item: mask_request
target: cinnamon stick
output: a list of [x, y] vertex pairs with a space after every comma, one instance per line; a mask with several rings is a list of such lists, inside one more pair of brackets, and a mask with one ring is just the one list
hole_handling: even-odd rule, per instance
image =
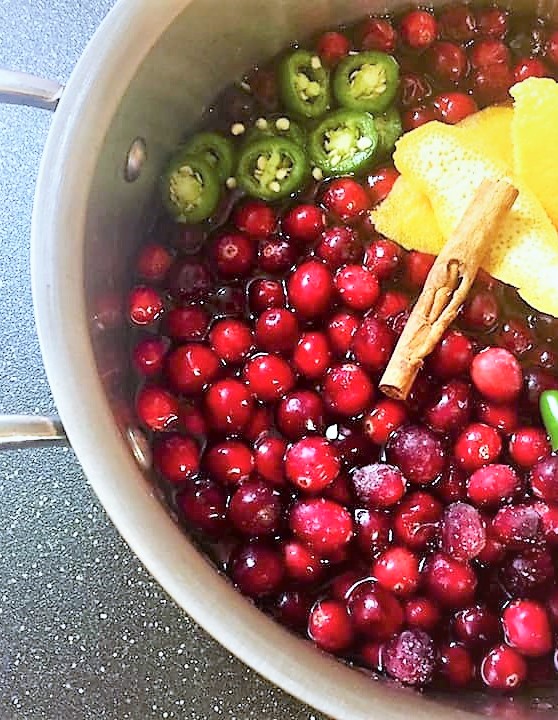
[[438, 255], [429, 273], [422, 291], [411, 313], [380, 382], [380, 390], [389, 397], [400, 400], [406, 399], [426, 356], [430, 354], [456, 316], [470, 289], [498, 224], [514, 203], [518, 192], [506, 179], [495, 180], [485, 179], [480, 185], [457, 227]]

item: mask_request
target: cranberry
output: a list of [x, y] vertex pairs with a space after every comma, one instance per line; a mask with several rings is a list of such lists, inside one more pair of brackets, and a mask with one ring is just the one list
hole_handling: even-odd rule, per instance
[[363, 322], [355, 334], [352, 347], [356, 360], [366, 369], [372, 372], [377, 372], [382, 370], [386, 367], [393, 350], [395, 343], [395, 337], [393, 332], [389, 329], [385, 323], [373, 317], [368, 317]]
[[402, 39], [410, 48], [424, 50], [433, 44], [438, 34], [438, 29], [437, 22], [433, 15], [423, 10], [412, 10], [402, 17], [400, 24], [400, 31]]
[[307, 332], [301, 336], [294, 350], [292, 359], [295, 369], [302, 375], [310, 379], [316, 379], [322, 376], [329, 366], [331, 354], [327, 338], [322, 332]]
[[154, 385], [143, 387], [138, 394], [136, 400], [136, 412], [141, 422], [154, 431], [162, 431], [167, 429], [177, 421], [179, 414], [179, 406], [176, 397], [166, 390], [161, 387]]
[[182, 404], [180, 408], [179, 420], [184, 430], [189, 434], [203, 439], [207, 432], [207, 424], [204, 416], [202, 410], [198, 407], [191, 405]]
[[466, 500], [466, 486], [465, 475], [457, 466], [453, 460], [450, 460], [433, 488], [438, 496], [445, 502], [449, 503], [461, 500]]
[[320, 559], [313, 554], [306, 546], [295, 540], [283, 543], [283, 558], [286, 572], [289, 577], [294, 580], [303, 583], [314, 582], [319, 578], [322, 573], [323, 567]]
[[324, 405], [322, 399], [316, 392], [308, 390], [295, 390], [283, 398], [278, 405], [276, 419], [279, 430], [287, 437], [292, 440], [296, 440], [309, 433], [322, 431], [324, 426]]
[[360, 48], [365, 51], [372, 50], [376, 50], [387, 53], [392, 53], [395, 49], [397, 41], [397, 34], [392, 24], [387, 19], [379, 18], [369, 18], [362, 23], [357, 32]]
[[245, 364], [243, 373], [251, 391], [258, 399], [264, 402], [272, 402], [284, 396], [295, 384], [294, 375], [287, 361], [277, 355], [267, 354], [256, 355]]
[[145, 377], [151, 377], [159, 373], [162, 369], [167, 347], [166, 343], [160, 338], [145, 338], [136, 345], [133, 351], [133, 360], [136, 370]]
[[139, 277], [148, 282], [157, 283], [162, 281], [165, 277], [171, 266], [173, 258], [170, 252], [164, 246], [154, 243], [146, 245], [141, 249], [136, 261], [136, 271]]
[[376, 510], [362, 509], [355, 510], [355, 521], [356, 543], [359, 549], [364, 556], [369, 559], [385, 548], [388, 543], [390, 530], [390, 525], [388, 516], [382, 512]]
[[338, 474], [340, 469], [340, 463], [338, 455], [335, 449], [324, 437], [307, 437], [297, 442], [288, 449], [285, 458], [285, 471], [288, 479], [301, 490], [309, 492], [320, 492], [332, 482]]
[[502, 447], [502, 441], [497, 431], [493, 428], [482, 423], [472, 423], [459, 435], [454, 446], [454, 455], [459, 466], [466, 471], [472, 472], [488, 464], [495, 462], [500, 454]]
[[282, 227], [285, 233], [293, 240], [308, 243], [313, 242], [319, 235], [323, 229], [324, 225], [324, 212], [314, 205], [298, 205], [291, 209], [284, 217], [282, 223]]
[[219, 431], [239, 432], [245, 428], [251, 417], [253, 410], [253, 401], [249, 391], [244, 384], [235, 379], [226, 379], [212, 385], [205, 396], [205, 403], [211, 427]]
[[429, 558], [423, 572], [426, 589], [432, 598], [445, 608], [459, 608], [468, 605], [472, 600], [476, 591], [477, 579], [475, 573], [469, 565], [445, 554], [437, 553]]
[[258, 238], [270, 236], [274, 231], [276, 224], [276, 218], [274, 210], [264, 202], [257, 200], [247, 200], [237, 206], [233, 212], [232, 217], [232, 221], [237, 228], [248, 236]]
[[366, 210], [369, 209], [370, 203], [366, 192], [360, 184], [350, 178], [340, 178], [330, 182], [325, 191], [322, 198], [322, 202], [327, 209], [344, 221], [349, 221], [355, 219]]
[[351, 363], [345, 363], [341, 365], [333, 366], [325, 376], [324, 389], [324, 398], [327, 405], [336, 413], [347, 416], [356, 416], [363, 412], [372, 402], [374, 392], [372, 384], [365, 372], [358, 365]]
[[321, 556], [331, 555], [343, 549], [351, 539], [353, 534], [353, 521], [348, 511], [341, 505], [333, 501], [322, 498], [313, 498], [306, 500], [298, 500], [291, 510], [289, 518], [290, 527], [295, 536], [310, 546], [312, 550]]
[[507, 65], [510, 61], [510, 51], [503, 41], [492, 39], [485, 39], [476, 41], [469, 50], [469, 57], [472, 67], [476, 69], [483, 68], [496, 64], [502, 63]]
[[473, 358], [473, 347], [469, 338], [457, 330], [449, 330], [444, 335], [434, 350], [429, 359], [429, 366], [433, 373], [441, 378], [449, 378], [458, 376], [464, 373], [468, 370]]
[[543, 655], [549, 652], [552, 647], [552, 633], [548, 615], [543, 605], [531, 600], [515, 600], [503, 611], [502, 622], [507, 643], [524, 655], [531, 657]]
[[554, 453], [536, 463], [531, 471], [529, 479], [531, 488], [534, 495], [547, 502], [558, 502], [558, 454]]
[[171, 483], [177, 484], [197, 473], [199, 469], [199, 450], [195, 441], [190, 438], [175, 434], [163, 438], [156, 442], [153, 449], [153, 459], [155, 468]]
[[310, 318], [322, 315], [330, 305], [333, 295], [333, 280], [330, 270], [322, 263], [314, 260], [310, 260], [298, 266], [289, 279], [287, 286], [289, 299], [295, 310], [305, 317]]
[[544, 537], [547, 543], [554, 546], [558, 544], [558, 505], [550, 505], [539, 501], [533, 504], [541, 519]]
[[374, 273], [377, 278], [381, 280], [389, 278], [395, 274], [398, 269], [402, 259], [402, 255], [400, 247], [390, 240], [379, 236], [368, 245], [364, 260], [364, 264], [368, 269]]
[[492, 521], [492, 529], [498, 539], [506, 546], [510, 548], [520, 549], [523, 547], [534, 544], [541, 540], [541, 520], [539, 515], [533, 506], [522, 504], [503, 506], [497, 513]]
[[164, 325], [166, 334], [174, 340], [179, 341], [199, 340], [204, 338], [210, 321], [208, 314], [203, 309], [194, 307], [178, 307], [169, 311], [166, 315]]
[[546, 433], [541, 429], [530, 427], [518, 428], [511, 437], [509, 443], [509, 452], [512, 459], [515, 463], [522, 467], [528, 468], [533, 466], [549, 454], [551, 449]]
[[403, 683], [413, 686], [421, 686], [426, 685], [431, 681], [435, 667], [436, 655], [433, 641], [427, 633], [418, 629], [410, 629], [402, 632], [387, 643], [383, 652], [383, 658], [385, 670], [390, 676]]
[[490, 464], [476, 470], [469, 478], [467, 482], [467, 493], [470, 500], [477, 506], [498, 506], [500, 502], [512, 499], [519, 491], [521, 487], [521, 481], [514, 469], [508, 465], [500, 464]]
[[368, 642], [361, 646], [359, 657], [364, 666], [369, 668], [376, 672], [381, 672], [383, 669], [383, 662], [382, 658], [383, 652], [383, 643], [379, 642]]
[[465, 502], [456, 502], [447, 506], [443, 515], [441, 527], [441, 547], [444, 552], [458, 560], [464, 561], [472, 559], [480, 554], [486, 543], [486, 534], [484, 522], [478, 510]]
[[353, 502], [353, 495], [350, 488], [349, 481], [346, 475], [340, 474], [334, 480], [324, 491], [324, 497], [335, 501], [342, 505], [350, 506]]
[[293, 265], [296, 258], [296, 252], [294, 246], [286, 239], [276, 236], [272, 236], [260, 240], [258, 248], [258, 264], [260, 269], [264, 272], [273, 274], [278, 273], [283, 273]]
[[360, 322], [356, 316], [350, 312], [341, 311], [334, 315], [329, 322], [327, 329], [328, 338], [333, 350], [337, 355], [344, 356], [349, 350], [352, 344], [353, 338], [360, 324]]
[[[389, 290], [381, 294], [374, 308], [374, 317], [387, 323], [396, 335], [400, 334], [409, 315], [410, 300], [408, 296], [403, 292], [395, 290]], [[402, 322], [401, 318], [406, 318], [400, 329], [398, 325]]]
[[512, 353], [504, 348], [490, 347], [483, 350], [475, 356], [471, 365], [471, 377], [478, 391], [490, 400], [502, 403], [510, 402], [516, 399], [522, 388], [522, 373], [520, 365]]
[[247, 276], [254, 264], [256, 259], [256, 245], [253, 239], [242, 233], [225, 232], [217, 236], [214, 240], [212, 246], [212, 253], [216, 266], [218, 274], [224, 278], [243, 277]]
[[418, 425], [409, 425], [398, 429], [389, 439], [386, 452], [389, 461], [400, 467], [403, 473], [412, 483], [425, 484], [432, 482], [443, 470], [445, 462], [443, 445], [439, 439], [428, 429]]
[[484, 401], [480, 401], [477, 405], [477, 419], [483, 423], [491, 426], [505, 434], [510, 434], [515, 430], [519, 422], [517, 409], [515, 405], [501, 405]]
[[423, 597], [414, 597], [407, 600], [405, 607], [405, 617], [407, 625], [411, 627], [418, 628], [427, 632], [431, 631], [437, 626], [440, 619], [440, 612], [436, 604], [432, 602], [429, 598]]
[[330, 67], [336, 66], [339, 60], [348, 54], [350, 49], [350, 43], [347, 37], [341, 33], [337, 32], [326, 32], [319, 38], [317, 46], [317, 51], [324, 64]]
[[383, 201], [389, 194], [399, 176], [399, 172], [394, 168], [389, 166], [376, 169], [373, 173], [369, 174], [366, 179], [366, 183], [367, 193], [372, 205], [376, 205]]
[[215, 483], [204, 480], [186, 485], [184, 491], [177, 496], [177, 506], [187, 525], [213, 536], [221, 536], [225, 530], [226, 498], [223, 490]]
[[407, 410], [403, 403], [389, 399], [385, 399], [379, 401], [370, 413], [366, 415], [363, 422], [364, 432], [369, 439], [376, 444], [384, 446], [392, 432], [405, 423], [408, 418]]
[[233, 581], [244, 595], [254, 598], [259, 598], [271, 595], [279, 589], [283, 580], [284, 570], [281, 555], [276, 549], [262, 542], [253, 542], [243, 546], [235, 552], [229, 562], [228, 571]]
[[477, 648], [487, 644], [491, 644], [497, 641], [500, 637], [501, 633], [499, 620], [496, 614], [483, 605], [475, 605], [459, 611], [455, 614], [453, 622], [453, 628], [456, 638], [469, 648]]
[[508, 13], [504, 9], [494, 6], [492, 7], [481, 8], [476, 11], [476, 16], [477, 30], [481, 36], [503, 39], [506, 35], [508, 27]]
[[434, 110], [431, 106], [420, 105], [403, 112], [401, 116], [403, 128], [405, 132], [408, 132], [436, 119], [438, 119]]
[[431, 405], [428, 406], [424, 412], [424, 417], [430, 428], [438, 432], [447, 433], [460, 429], [468, 422], [471, 414], [471, 398], [470, 387], [466, 382], [459, 380], [452, 380], [440, 387]]
[[228, 511], [228, 517], [234, 528], [241, 533], [252, 537], [272, 534], [278, 529], [282, 510], [282, 503], [279, 493], [260, 480], [251, 480], [238, 487], [233, 494], [230, 501]]
[[289, 310], [282, 308], [268, 309], [262, 313], [255, 324], [255, 338], [257, 346], [261, 349], [271, 352], [286, 352], [292, 349], [298, 339], [299, 333], [298, 323], [295, 315]]
[[275, 280], [263, 279], [258, 279], [251, 283], [249, 287], [249, 305], [252, 312], [258, 314], [267, 309], [280, 307], [284, 307], [286, 304], [285, 292], [281, 283]]
[[414, 550], [423, 550], [437, 535], [439, 531], [439, 524], [442, 513], [442, 504], [429, 493], [419, 491], [406, 496], [402, 501], [394, 518], [394, 532], [398, 540]]
[[287, 446], [285, 441], [276, 436], [265, 433], [256, 442], [254, 448], [255, 469], [260, 476], [273, 485], [284, 485], [284, 465], [283, 460]]
[[424, 103], [432, 94], [432, 87], [425, 76], [414, 73], [405, 73], [400, 77], [399, 95], [401, 105], [406, 108], [410, 108]]
[[369, 581], [357, 585], [351, 589], [347, 599], [347, 605], [351, 619], [357, 631], [368, 638], [380, 640], [387, 639], [394, 633], [399, 631], [404, 621], [404, 615], [401, 605], [392, 593], [382, 588], [376, 583]]
[[497, 300], [490, 291], [479, 291], [472, 296], [465, 304], [463, 308], [462, 314], [464, 322], [472, 329], [480, 331], [487, 331], [493, 328], [497, 324], [499, 317], [499, 308]]
[[243, 443], [239, 441], [227, 440], [212, 447], [206, 452], [204, 460], [206, 469], [211, 477], [221, 483], [227, 485], [237, 485], [248, 480], [254, 469], [254, 458], [250, 449]]
[[444, 123], [453, 125], [458, 123], [466, 117], [478, 111], [477, 106], [473, 98], [469, 95], [459, 92], [451, 92], [439, 95], [433, 100], [433, 106], [438, 119]]
[[455, 644], [443, 645], [440, 649], [440, 673], [449, 683], [452, 687], [461, 687], [470, 684], [474, 677], [475, 671], [474, 664], [470, 654], [465, 648]]
[[152, 287], [142, 286], [137, 286], [131, 290], [128, 300], [128, 312], [130, 320], [136, 325], [144, 326], [152, 323], [160, 317], [163, 311], [163, 301], [158, 291]]
[[337, 290], [344, 304], [352, 309], [362, 311], [368, 310], [375, 302], [379, 296], [380, 290], [378, 280], [374, 274], [364, 266], [356, 265], [346, 265], [337, 271], [334, 282]]
[[405, 281], [412, 287], [422, 289], [425, 283], [427, 277], [435, 261], [435, 256], [429, 254], [416, 251], [410, 251], [405, 258]]
[[243, 287], [224, 286], [217, 289], [213, 297], [213, 308], [215, 315], [241, 316], [245, 314], [245, 308], [246, 300]]
[[555, 574], [552, 556], [546, 549], [533, 547], [512, 555], [507, 555], [500, 567], [499, 581], [509, 595], [515, 597], [546, 596], [550, 586], [555, 582]]
[[491, 104], [506, 101], [509, 96], [508, 91], [514, 81], [514, 77], [510, 68], [503, 63], [499, 63], [477, 69], [473, 76], [473, 82], [475, 94], [483, 104]]
[[465, 52], [461, 46], [451, 42], [443, 41], [439, 41], [434, 44], [430, 51], [429, 62], [432, 73], [442, 82], [451, 83], [458, 83], [466, 76], [468, 69], [468, 61]]
[[203, 264], [190, 259], [185, 259], [177, 258], [170, 269], [168, 279], [168, 283], [170, 294], [175, 298], [185, 300], [195, 300], [205, 298], [212, 286], [212, 281], [207, 267]]
[[218, 356], [210, 349], [204, 345], [198, 344], [185, 344], [172, 351], [167, 358], [166, 368], [169, 381], [177, 391], [186, 394], [194, 394], [202, 391], [216, 376], [220, 368]]
[[514, 79], [517, 84], [530, 77], [542, 78], [551, 76], [549, 70], [543, 61], [537, 58], [521, 58], [513, 68]]
[[539, 412], [539, 401], [541, 393], [546, 390], [558, 390], [558, 378], [546, 371], [539, 368], [534, 368], [524, 372], [524, 396], [527, 403], [534, 411]]
[[419, 563], [417, 557], [406, 548], [393, 546], [384, 551], [376, 560], [373, 566], [373, 575], [381, 586], [397, 595], [405, 596], [413, 594], [418, 586], [420, 577], [419, 572]]
[[546, 56], [548, 60], [554, 64], [558, 64], [558, 31], [553, 31], [549, 36], [546, 46]]
[[171, 234], [169, 240], [172, 246], [181, 251], [189, 255], [194, 254], [201, 250], [207, 238], [207, 229], [202, 225], [188, 225], [180, 223], [175, 223]]
[[472, 40], [476, 32], [476, 19], [470, 8], [466, 5], [458, 4], [444, 8], [439, 17], [439, 23], [441, 36], [449, 40], [462, 43]]
[[234, 364], [242, 362], [248, 354], [252, 346], [252, 334], [250, 329], [244, 322], [233, 319], [223, 319], [214, 324], [209, 335], [209, 341], [212, 349], [219, 358], [227, 363]]
[[355, 469], [352, 475], [352, 482], [358, 499], [367, 507], [385, 508], [396, 504], [404, 495], [406, 488], [406, 481], [399, 468], [382, 463], [376, 463]]
[[558, 589], [554, 589], [550, 594], [547, 600], [547, 607], [549, 615], [549, 619], [555, 628], [558, 624]]
[[362, 244], [353, 230], [344, 226], [334, 226], [323, 231], [316, 249], [316, 254], [326, 262], [331, 268], [336, 269], [348, 263], [353, 263], [358, 261], [362, 258], [363, 252]]
[[269, 430], [273, 422], [272, 412], [270, 408], [261, 406], [253, 409], [252, 413], [247, 422], [242, 429], [242, 433], [243, 437], [251, 442], [255, 442], [261, 435]]
[[273, 609], [274, 614], [278, 621], [290, 628], [300, 631], [306, 630], [307, 620], [311, 607], [311, 601], [307, 595], [298, 590], [287, 590], [280, 593], [275, 602]]
[[494, 689], [510, 691], [516, 688], [523, 683], [527, 675], [527, 666], [525, 661], [521, 655], [507, 645], [502, 644], [491, 649], [483, 659], [480, 668], [480, 674], [483, 681], [487, 686]]
[[533, 334], [524, 323], [512, 318], [504, 323], [499, 338], [500, 343], [508, 350], [518, 356], [521, 356], [528, 352], [533, 346], [534, 340]]
[[347, 649], [353, 642], [353, 632], [351, 622], [344, 604], [334, 600], [321, 600], [314, 606], [310, 614], [308, 624], [308, 634], [318, 647], [333, 653], [340, 652]]

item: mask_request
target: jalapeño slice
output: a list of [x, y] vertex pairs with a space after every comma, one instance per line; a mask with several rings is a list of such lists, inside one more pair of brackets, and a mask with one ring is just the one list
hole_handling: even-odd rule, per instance
[[308, 178], [309, 172], [309, 164], [305, 151], [293, 141], [286, 138], [269, 136], [259, 139], [246, 145], [241, 151], [239, 158], [237, 172], [237, 180], [240, 186], [251, 196], [270, 201], [282, 199], [301, 189]]
[[379, 135], [378, 152], [379, 157], [386, 157], [392, 154], [394, 150], [396, 142], [403, 132], [401, 117], [398, 111], [395, 107], [391, 107], [384, 113], [380, 115], [376, 115], [374, 118], [375, 125]]
[[286, 107], [293, 113], [309, 118], [315, 118], [327, 111], [330, 103], [330, 80], [329, 71], [322, 65], [318, 56], [308, 51], [302, 50], [296, 50], [284, 58], [279, 69], [279, 81], [281, 96]]
[[374, 119], [369, 113], [346, 110], [339, 110], [326, 115], [310, 135], [309, 150], [311, 160], [329, 176], [340, 175], [356, 172], [370, 163], [375, 156], [378, 144], [378, 133], [376, 129]]
[[232, 141], [228, 138], [218, 133], [206, 131], [198, 133], [187, 140], [182, 146], [183, 151], [188, 154], [195, 155], [199, 155], [210, 165], [216, 170], [221, 181], [224, 182], [233, 174], [234, 164], [234, 149]]
[[370, 112], [374, 114], [384, 112], [395, 98], [399, 82], [399, 66], [394, 57], [385, 53], [373, 51], [356, 53], [345, 58], [338, 64], [333, 80], [333, 89], [335, 97], [339, 104], [350, 109]]
[[165, 206], [178, 222], [189, 224], [201, 222], [211, 216], [217, 207], [220, 195], [220, 184], [217, 172], [201, 155], [192, 155], [181, 150], [171, 158], [162, 180], [162, 195]]

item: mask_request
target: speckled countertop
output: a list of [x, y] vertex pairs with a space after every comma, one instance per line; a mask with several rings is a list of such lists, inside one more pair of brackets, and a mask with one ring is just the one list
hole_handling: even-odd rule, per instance
[[[260, 679], [211, 639], [179, 610], [125, 546], [91, 491], [71, 449], [0, 453], [0, 720], [56, 720], [178, 718], [198, 720], [220, 717], [241, 720], [319, 720], [319, 716]], [[51, 117], [45, 112], [0, 105], [0, 413], [22, 412], [51, 413], [55, 410], [44, 373], [33, 320], [28, 255], [33, 192], [38, 166]], [[0, 0], [0, 65], [66, 81], [85, 44], [113, 3], [109, 0]]]

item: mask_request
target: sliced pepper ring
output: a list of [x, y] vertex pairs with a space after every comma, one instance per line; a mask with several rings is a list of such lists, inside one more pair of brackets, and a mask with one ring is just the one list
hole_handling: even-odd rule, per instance
[[380, 115], [376, 115], [374, 118], [375, 125], [379, 135], [378, 152], [378, 156], [383, 157], [389, 156], [393, 153], [396, 142], [403, 133], [402, 121], [400, 114], [396, 108], [392, 106], [384, 113]]
[[293, 113], [309, 118], [316, 118], [326, 112], [330, 104], [330, 72], [322, 65], [318, 56], [306, 50], [296, 50], [284, 58], [279, 69], [279, 83], [282, 99], [286, 107]]
[[192, 224], [200, 222], [210, 217], [216, 209], [220, 196], [220, 183], [217, 171], [202, 156], [189, 154], [182, 149], [172, 157], [162, 178], [162, 198], [166, 207], [178, 222]]
[[327, 114], [310, 135], [309, 150], [311, 160], [316, 165], [326, 174], [330, 176], [343, 175], [356, 172], [371, 162], [375, 156], [378, 144], [378, 133], [375, 126], [374, 118], [368, 113], [349, 110], [340, 110]]
[[185, 153], [193, 155], [199, 155], [210, 165], [215, 168], [220, 179], [223, 183], [228, 178], [233, 175], [234, 165], [234, 157], [235, 153], [232, 141], [228, 138], [218, 133], [208, 131], [198, 133], [191, 137], [183, 144], [181, 148]]
[[245, 146], [241, 151], [239, 158], [237, 172], [237, 180], [240, 186], [251, 196], [269, 201], [283, 199], [300, 190], [307, 180], [309, 175], [309, 165], [305, 151], [298, 145], [287, 138], [273, 137], [264, 137]]
[[384, 112], [395, 98], [399, 83], [399, 66], [394, 57], [385, 53], [373, 51], [356, 53], [345, 58], [338, 64], [333, 80], [333, 90], [335, 97], [339, 104], [350, 109], [370, 112], [374, 114]]

